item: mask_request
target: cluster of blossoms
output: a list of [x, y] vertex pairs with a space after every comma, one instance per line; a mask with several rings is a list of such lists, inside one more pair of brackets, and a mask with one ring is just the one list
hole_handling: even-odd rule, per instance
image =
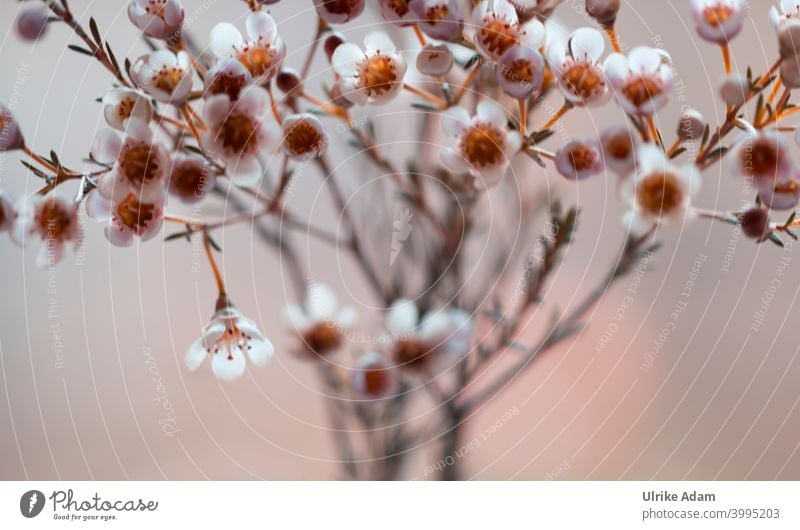
[[[129, 0], [128, 17], [153, 45], [155, 51], [120, 62], [91, 19], [89, 31], [83, 30], [64, 0], [55, 0], [22, 12], [17, 21], [18, 35], [29, 40], [41, 39], [53, 22], [68, 21], [83, 43], [71, 48], [94, 58], [113, 74], [115, 86], [100, 98], [107, 129], [99, 131], [90, 150], [91, 170], [72, 171], [53, 153], [45, 157], [31, 150], [10, 110], [0, 104], [0, 151], [20, 151], [31, 160], [25, 165], [45, 183], [36, 195], [19, 202], [0, 192], [0, 231], [8, 230], [16, 242], [40, 241], [39, 265], [55, 264], [80, 238], [80, 204], [89, 218], [102, 223], [109, 243], [123, 247], [159, 236], [166, 221], [184, 226], [186, 237], [201, 237], [220, 292], [212, 321], [186, 354], [186, 365], [195, 371], [209, 358], [214, 375], [227, 381], [244, 375], [248, 361], [260, 367], [274, 356], [273, 344], [231, 303], [214, 256], [213, 231], [228, 223], [193, 221], [167, 212], [168, 203], [196, 204], [240, 187], [262, 205], [242, 219], [290, 215], [283, 200], [295, 164], [311, 161], [328, 173], [329, 121], [345, 125], [371, 159], [388, 168], [369, 132], [357, 127], [351, 113], [362, 107], [385, 105], [403, 95], [414, 99], [414, 107], [438, 116], [447, 143], [441, 150], [441, 180], [474, 202], [510, 179], [535, 178], [513, 174], [509, 169], [517, 159], [530, 158], [574, 183], [599, 176], [616, 179], [627, 209], [620, 213], [624, 229], [640, 237], [664, 222], [677, 226], [696, 216], [739, 225], [747, 236], [778, 243], [798, 225], [793, 215], [785, 223], [771, 222], [770, 212], [795, 209], [800, 199], [800, 167], [794, 162], [784, 132], [797, 130], [781, 123], [798, 109], [790, 103], [791, 90], [800, 86], [800, 2], [783, 0], [768, 13], [777, 35], [780, 58], [760, 77], [732, 72], [730, 43], [740, 34], [748, 14], [744, 0], [686, 0], [699, 37], [722, 49], [724, 73], [718, 92], [729, 109], [722, 124], [710, 127], [700, 112], [689, 110], [679, 117], [674, 143], [667, 143], [657, 126], [672, 94], [675, 72], [670, 54], [659, 48], [636, 46], [624, 54], [617, 39], [618, 0], [585, 0], [586, 11], [597, 24], [564, 32], [555, 20], [561, 0], [377, 0], [382, 20], [420, 42], [417, 50], [403, 50], [382, 30], [368, 32], [362, 43], [350, 42], [335, 27], [366, 17], [366, 0], [306, 0], [317, 16], [317, 34], [301, 72], [287, 66], [287, 46], [266, 6], [291, 3], [277, 0], [245, 0], [244, 32], [234, 24], [220, 22], [210, 31], [206, 55], [192, 49], [184, 35], [185, 12], [181, 0]], [[476, 338], [477, 316], [484, 308], [457, 303], [453, 293], [438, 298], [385, 287], [370, 266], [344, 200], [335, 188], [343, 217], [350, 225], [350, 246], [386, 306], [384, 326], [371, 347], [358, 349], [347, 383], [354, 394], [371, 399], [392, 399], [409, 379], [434, 377], [451, 367], [479, 364], [492, 355]], [[334, 291], [320, 282], [305, 286], [302, 303], [287, 306], [284, 321], [295, 339], [297, 356], [319, 361], [349, 348], [348, 339], [359, 323], [351, 306], [340, 307]], [[755, 190], [751, 206], [728, 212], [699, 209], [695, 203], [703, 171], [719, 162]], [[619, 121], [597, 133], [570, 138], [547, 150], [554, 126], [566, 113], [617, 104]], [[453, 225], [456, 241], [444, 240], [441, 261], [454, 260], [469, 221], [441, 223], [429, 203], [396, 173], [401, 193], [445, 236]], [[315, 52], [322, 48], [332, 68], [325, 72], [325, 97], [314, 96], [306, 82]], [[534, 128], [533, 117], [553, 93], [563, 103]], [[499, 350], [511, 344], [519, 318], [505, 317]], [[275, 158], [283, 162], [277, 184], [263, 178]], [[56, 194], [70, 180], [80, 187], [70, 200]], [[538, 300], [534, 281], [523, 310]], [[752, 119], [746, 119], [746, 104], [758, 100]], [[478, 372], [455, 369], [465, 379]]]

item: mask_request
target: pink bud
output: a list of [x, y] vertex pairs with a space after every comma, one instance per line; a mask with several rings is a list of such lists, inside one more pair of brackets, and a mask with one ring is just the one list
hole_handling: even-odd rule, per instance
[[49, 11], [42, 8], [32, 8], [21, 12], [18, 17], [16, 23], [17, 34], [23, 39], [29, 41], [35, 41], [44, 36], [49, 20]]
[[591, 16], [596, 19], [599, 24], [606, 26], [611, 26], [615, 23], [617, 15], [620, 9], [620, 0], [586, 0], [585, 4], [586, 12]]

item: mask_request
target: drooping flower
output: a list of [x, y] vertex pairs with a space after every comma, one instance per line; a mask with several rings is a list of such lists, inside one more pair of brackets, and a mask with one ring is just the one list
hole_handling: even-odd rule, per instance
[[161, 50], [140, 57], [133, 65], [131, 69], [131, 75], [137, 86], [160, 102], [180, 107], [184, 105], [191, 94], [193, 70], [190, 58], [186, 52], [180, 51], [176, 54], [168, 50]]
[[496, 76], [498, 83], [504, 92], [514, 98], [522, 100], [527, 98], [533, 93], [538, 92], [541, 88], [545, 72], [545, 60], [538, 51], [520, 45], [513, 47], [506, 51], [500, 59], [500, 64], [496, 71]]
[[214, 67], [208, 70], [204, 79], [204, 98], [222, 94], [226, 95], [232, 100], [237, 100], [243, 89], [252, 83], [252, 77], [248, 69], [240, 61], [227, 57], [218, 60]]
[[131, 0], [128, 9], [128, 16], [133, 24], [149, 37], [163, 40], [179, 38], [184, 19], [185, 13], [180, 0]]
[[800, 4], [795, 0], [779, 0], [779, 7], [771, 6], [769, 13], [769, 17], [771, 22], [777, 30], [781, 23], [787, 21], [800, 22]]
[[97, 190], [93, 190], [86, 197], [86, 211], [89, 218], [99, 223], [105, 224], [104, 233], [109, 242], [116, 246], [127, 247], [132, 245], [134, 238], [138, 238], [142, 241], [146, 241], [154, 237], [159, 233], [163, 223], [163, 210], [165, 199], [165, 193], [146, 201], [131, 193], [120, 200], [114, 201], [107, 199]]
[[322, 156], [327, 147], [327, 139], [321, 121], [312, 114], [305, 113], [303, 114], [291, 115], [285, 118], [282, 125], [283, 139], [281, 146], [284, 153], [295, 159], [304, 158], [310, 159]]
[[0, 191], [0, 232], [9, 231], [13, 226], [17, 215], [14, 204], [13, 198], [7, 193]]
[[228, 303], [217, 310], [200, 338], [189, 347], [185, 359], [187, 367], [192, 371], [196, 371], [206, 359], [210, 358], [212, 371], [218, 379], [225, 381], [237, 379], [246, 372], [247, 359], [256, 366], [265, 366], [274, 356], [274, 345], [262, 334], [253, 322]]
[[0, 152], [17, 150], [25, 146], [25, 141], [17, 121], [8, 107], [0, 102]]
[[206, 159], [197, 154], [176, 153], [173, 157], [169, 179], [168, 187], [170, 194], [187, 204], [193, 204], [202, 200], [214, 187], [216, 180], [213, 168]]
[[560, 174], [569, 180], [582, 180], [600, 173], [604, 170], [604, 160], [600, 144], [595, 138], [586, 137], [571, 139], [558, 149], [555, 160], [556, 167]]
[[109, 129], [100, 130], [92, 148], [92, 158], [100, 164], [113, 165], [111, 171], [98, 178], [98, 190], [105, 198], [115, 202], [123, 200], [131, 193], [146, 202], [154, 201], [163, 194], [166, 175], [169, 168], [169, 158], [165, 148], [156, 142], [148, 124], [137, 119], [129, 119], [123, 138]]
[[284, 317], [287, 326], [294, 332], [299, 334], [301, 342], [299, 349], [306, 356], [325, 356], [337, 350], [342, 344], [348, 331], [356, 324], [356, 314], [354, 309], [348, 306], [340, 307], [336, 296], [328, 286], [320, 283], [315, 283], [309, 286], [303, 305], [291, 304], [286, 307]]
[[617, 16], [620, 9], [620, 0], [586, 0], [585, 3], [586, 12], [600, 24], [606, 27], [614, 26]]
[[419, 52], [416, 61], [416, 66], [418, 71], [424, 75], [437, 76], [441, 76], [446, 74], [451, 70], [454, 63], [453, 55], [449, 48], [443, 44], [429, 44]]
[[471, 317], [462, 309], [445, 309], [431, 310], [420, 319], [419, 310], [414, 302], [408, 299], [398, 299], [388, 309], [386, 317], [386, 326], [391, 335], [386, 339], [394, 363], [400, 368], [414, 370], [427, 370], [438, 364], [445, 356], [451, 359], [461, 359], [470, 351], [474, 327]]
[[746, 8], [743, 0], [692, 0], [690, 9], [698, 34], [705, 40], [721, 45], [725, 45], [739, 34], [743, 26], [746, 15]]
[[665, 52], [650, 47], [636, 47], [626, 56], [616, 53], [609, 56], [604, 63], [604, 71], [608, 81], [617, 94], [618, 99], [624, 110], [639, 116], [652, 115], [666, 104], [672, 88], [673, 69], [668, 63], [669, 59]]
[[365, 6], [365, 0], [314, 0], [314, 5], [318, 15], [321, 18], [326, 22], [332, 24], [342, 24], [354, 19], [363, 13]]
[[364, 38], [365, 52], [355, 44], [346, 42], [337, 47], [332, 57], [333, 70], [341, 77], [340, 85], [344, 96], [354, 103], [359, 105], [372, 104], [385, 104], [396, 96], [402, 90], [406, 71], [406, 63], [401, 54], [397, 53], [394, 45], [387, 35], [380, 31], [373, 31]]
[[227, 173], [237, 185], [250, 185], [258, 181], [261, 175], [261, 169], [256, 155], [264, 151], [271, 151], [277, 147], [282, 136], [279, 126], [271, 120], [266, 119], [270, 106], [268, 92], [259, 86], [249, 86], [243, 91], [238, 100], [232, 101], [225, 95], [217, 95], [208, 99], [203, 111], [205, 120], [209, 128], [202, 137], [203, 147], [210, 153], [225, 160], [228, 164]]
[[629, 129], [623, 126], [615, 126], [607, 129], [601, 134], [600, 141], [605, 162], [605, 166], [621, 177], [627, 177], [634, 171], [636, 164], [635, 156], [637, 147], [637, 138], [633, 135]]
[[519, 132], [507, 129], [507, 121], [504, 111], [496, 104], [488, 100], [482, 100], [477, 107], [476, 115], [471, 117], [465, 108], [459, 106], [448, 109], [443, 118], [444, 133], [455, 137], [455, 146], [451, 149], [445, 150], [443, 154], [443, 162], [452, 172], [471, 172], [478, 180], [477, 184], [487, 187], [499, 182], [503, 177], [512, 157], [520, 150], [522, 142]]
[[575, 105], [590, 106], [603, 103], [607, 100], [608, 92], [606, 77], [599, 61], [604, 51], [605, 46], [602, 34], [593, 28], [580, 28], [571, 34], [568, 40], [567, 46], [559, 40], [555, 40], [549, 44], [547, 51], [547, 58], [558, 80], [559, 89], [567, 100]]
[[127, 88], [113, 88], [104, 95], [102, 102], [104, 109], [104, 116], [108, 125], [117, 130], [121, 131], [125, 131], [128, 119], [135, 119], [148, 124], [152, 119], [154, 111], [150, 100], [138, 92]]
[[248, 41], [235, 26], [229, 23], [219, 23], [211, 30], [210, 47], [215, 55], [220, 58], [228, 57], [236, 59], [246, 67], [257, 84], [264, 84], [270, 81], [278, 72], [286, 54], [286, 47], [278, 32], [277, 26], [273, 18], [267, 13], [260, 11], [249, 14], [246, 23]]
[[776, 132], [772, 131], [750, 132], [741, 138], [726, 157], [729, 169], [733, 175], [744, 179], [751, 180], [763, 202], [772, 208], [781, 210], [792, 208], [797, 202], [800, 192], [798, 185], [798, 169], [790, 154], [788, 142]]
[[676, 224], [682, 223], [690, 213], [691, 201], [698, 191], [701, 177], [694, 164], [689, 164], [679, 167], [672, 164], [666, 157], [661, 149], [651, 144], [640, 145], [637, 155], [637, 171], [635, 177], [623, 183], [622, 194], [630, 205], [630, 209], [623, 218], [623, 222], [633, 233], [643, 233], [655, 224], [666, 222]]
[[392, 395], [397, 391], [398, 379], [396, 372], [389, 359], [377, 352], [368, 352], [359, 357], [352, 371], [352, 384], [358, 396], [368, 399], [379, 399]]
[[537, 51], [544, 42], [546, 32], [543, 24], [535, 18], [522, 24], [513, 5], [506, 0], [483, 0], [473, 9], [472, 22], [475, 29], [475, 42], [481, 52], [491, 59], [497, 60], [513, 46], [521, 45]]
[[76, 245], [80, 239], [80, 227], [78, 219], [78, 205], [58, 197], [51, 192], [44, 196], [37, 195], [23, 199], [17, 207], [17, 213], [11, 232], [12, 239], [21, 246], [27, 246], [33, 242], [40, 242], [40, 247], [36, 261], [38, 267], [43, 268], [57, 264], [66, 254], [67, 244], [71, 242]]
[[458, 0], [413, 0], [410, 4], [412, 14], [419, 27], [425, 34], [434, 39], [449, 41], [459, 39], [462, 35], [464, 21], [461, 12], [461, 7]]

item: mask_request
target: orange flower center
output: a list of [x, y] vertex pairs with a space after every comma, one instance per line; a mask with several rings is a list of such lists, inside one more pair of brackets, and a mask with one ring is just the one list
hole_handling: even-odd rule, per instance
[[479, 37], [486, 50], [499, 56], [517, 43], [516, 33], [517, 34], [516, 28], [503, 20], [495, 19], [479, 30]]
[[158, 17], [164, 19], [165, 15], [166, 2], [163, 0], [150, 0], [149, 5], [145, 8], [148, 13], [153, 16]]
[[640, 77], [627, 85], [623, 90], [625, 95], [635, 106], [639, 107], [646, 103], [663, 92], [659, 83], [649, 77]]
[[426, 12], [426, 21], [432, 25], [435, 25], [443, 20], [445, 20], [449, 13], [448, 8], [446, 4], [440, 4], [428, 8]]
[[637, 188], [637, 195], [640, 206], [648, 213], [655, 216], [659, 216], [665, 213], [670, 213], [682, 203], [684, 198], [683, 191], [678, 180], [674, 175], [666, 173], [655, 173], [643, 179]]
[[248, 116], [240, 114], [235, 114], [226, 117], [220, 128], [219, 135], [222, 141], [224, 148], [228, 149], [235, 153], [241, 154], [252, 151], [255, 143], [258, 124]]
[[323, 356], [337, 349], [342, 344], [342, 336], [336, 326], [328, 322], [319, 322], [305, 332], [303, 339], [306, 347], [310, 353]]
[[131, 97], [126, 97], [120, 101], [117, 107], [118, 114], [121, 121], [123, 121], [131, 117], [135, 106], [136, 100]]
[[364, 369], [363, 377], [364, 379], [364, 391], [367, 395], [376, 396], [385, 394], [391, 386], [392, 382], [392, 378], [388, 370], [382, 367], [369, 367]]
[[208, 180], [206, 171], [204, 167], [194, 163], [185, 163], [179, 165], [173, 169], [171, 177], [171, 186], [182, 195], [192, 197], [199, 196], [204, 190]]
[[503, 68], [502, 73], [505, 79], [512, 83], [529, 84], [533, 82], [534, 73], [529, 62], [523, 59], [518, 59]]
[[711, 6], [705, 8], [703, 12], [703, 18], [711, 27], [718, 27], [724, 23], [733, 16], [735, 10], [731, 7], [726, 5], [719, 5], [711, 7]]
[[613, 137], [606, 143], [606, 150], [611, 157], [618, 160], [626, 160], [630, 155], [632, 147], [630, 138], [627, 135], [621, 134]]
[[503, 156], [503, 135], [496, 128], [486, 125], [477, 125], [470, 128], [463, 139], [463, 152], [470, 163], [477, 167], [482, 167], [491, 166], [499, 162]]
[[39, 232], [43, 239], [55, 240], [59, 240], [67, 233], [71, 226], [72, 222], [72, 217], [69, 211], [65, 210], [60, 204], [54, 201], [46, 201], [41, 208], [36, 219], [39, 228]]
[[790, 194], [794, 195], [797, 194], [799, 185], [797, 181], [792, 180], [784, 183], [775, 184], [774, 189], [775, 193]]
[[134, 194], [129, 194], [126, 198], [117, 205], [115, 213], [118, 221], [125, 226], [134, 232], [138, 233], [145, 229], [149, 222], [153, 220], [155, 213], [155, 205], [140, 202]]
[[746, 154], [745, 165], [749, 167], [756, 176], [773, 178], [777, 171], [779, 163], [779, 156], [777, 146], [765, 138], [761, 138], [753, 144], [751, 151]]
[[601, 74], [593, 67], [585, 63], [577, 63], [564, 73], [564, 80], [566, 88], [575, 95], [583, 99], [590, 99], [604, 89], [605, 82]]
[[596, 160], [598, 154], [593, 150], [581, 144], [577, 144], [571, 148], [568, 154], [571, 165], [577, 171], [582, 171], [590, 168]]
[[432, 350], [430, 346], [424, 342], [416, 339], [402, 339], [395, 342], [393, 354], [393, 358], [398, 365], [410, 368], [417, 368], [423, 366], [427, 361]]
[[236, 100], [247, 82], [244, 75], [235, 76], [225, 73], [221, 73], [216, 75], [209, 85], [208, 92], [215, 95], [222, 94], [228, 95], [231, 100]]
[[324, 138], [316, 128], [306, 120], [302, 119], [293, 125], [286, 135], [285, 140], [287, 146], [292, 153], [300, 155], [319, 150], [324, 140]]
[[120, 159], [120, 166], [122, 173], [131, 185], [140, 186], [146, 184], [158, 178], [160, 169], [158, 160], [150, 146], [143, 144], [138, 144], [125, 148]]
[[169, 94], [173, 93], [183, 79], [185, 73], [183, 69], [176, 67], [169, 67], [165, 66], [156, 74], [155, 87]]
[[334, 14], [349, 14], [354, 8], [356, 6], [357, 0], [330, 0], [325, 2], [324, 6], [327, 11]]
[[394, 61], [387, 56], [379, 54], [367, 60], [363, 65], [361, 69], [361, 78], [362, 88], [366, 91], [368, 95], [379, 95], [391, 89], [393, 85], [397, 80], [397, 75], [395, 69]]
[[409, 0], [388, 0], [387, 7], [393, 11], [394, 11], [397, 16], [401, 18], [406, 15], [409, 11]]
[[273, 67], [272, 57], [269, 50], [261, 47], [256, 47], [252, 48], [246, 48], [241, 52], [237, 58], [248, 70], [253, 77], [258, 77], [267, 73]]

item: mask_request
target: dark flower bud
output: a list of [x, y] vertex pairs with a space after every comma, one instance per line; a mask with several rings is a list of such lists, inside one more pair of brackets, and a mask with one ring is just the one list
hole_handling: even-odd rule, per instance
[[620, 7], [620, 0], [586, 0], [585, 7], [588, 14], [598, 21], [597, 22], [604, 26], [611, 26], [615, 23]]
[[329, 61], [332, 59], [333, 54], [340, 44], [345, 43], [345, 37], [341, 33], [335, 32], [327, 37], [324, 43], [324, 49]]
[[739, 222], [743, 233], [748, 237], [756, 239], [762, 239], [768, 234], [770, 222], [768, 212], [766, 209], [759, 207], [754, 207], [738, 215]]
[[290, 68], [282, 68], [276, 76], [276, 85], [281, 91], [288, 95], [297, 95], [302, 89], [302, 82], [297, 71]]
[[17, 34], [23, 39], [29, 41], [35, 41], [44, 36], [49, 20], [49, 11], [41, 8], [31, 8], [21, 12], [18, 17], [16, 23]]
[[677, 134], [681, 141], [688, 141], [701, 138], [704, 132], [706, 123], [704, 117], [698, 111], [691, 109], [682, 114], [680, 118]]

